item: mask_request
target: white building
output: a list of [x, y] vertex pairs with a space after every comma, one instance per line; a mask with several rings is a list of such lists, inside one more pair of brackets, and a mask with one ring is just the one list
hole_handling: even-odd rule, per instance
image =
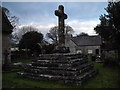
[[68, 35], [66, 36], [65, 45], [67, 47], [69, 47], [70, 51], [70, 53], [75, 53], [90, 54], [101, 54], [101, 48], [102, 42], [101, 41], [101, 37], [97, 35], [98, 36], [91, 36], [83, 35], [75, 37], [70, 36], [72, 35]]

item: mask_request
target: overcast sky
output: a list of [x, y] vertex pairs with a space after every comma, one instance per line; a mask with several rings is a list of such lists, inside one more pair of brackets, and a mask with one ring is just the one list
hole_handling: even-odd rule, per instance
[[64, 5], [65, 12], [68, 16], [69, 17], [65, 20], [65, 24], [69, 25], [73, 28], [75, 32], [74, 34], [78, 34], [82, 32], [88, 33], [90, 35], [95, 35], [94, 28], [98, 23], [99, 25], [99, 17], [102, 13], [103, 14], [107, 12], [103, 9], [106, 8], [108, 3], [106, 2], [3, 2], [2, 5], [10, 10], [11, 14], [17, 16], [20, 20], [20, 26], [28, 25], [32, 25], [39, 29], [43, 34], [46, 34], [52, 26], [58, 25], [58, 18], [59, 17], [55, 16], [54, 11], [57, 10], [59, 5]]

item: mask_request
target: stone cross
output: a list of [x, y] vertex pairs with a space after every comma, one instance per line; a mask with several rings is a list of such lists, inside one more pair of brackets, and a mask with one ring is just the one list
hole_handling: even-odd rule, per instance
[[55, 10], [55, 15], [58, 16], [58, 34], [59, 44], [60, 46], [64, 46], [65, 42], [65, 34], [64, 31], [65, 33], [64, 29], [65, 25], [64, 24], [64, 19], [67, 19], [67, 16], [64, 12], [64, 6], [63, 5], [59, 5], [58, 10]]

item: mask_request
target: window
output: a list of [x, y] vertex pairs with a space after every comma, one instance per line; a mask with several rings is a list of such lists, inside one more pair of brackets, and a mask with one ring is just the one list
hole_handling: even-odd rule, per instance
[[96, 54], [99, 54], [99, 49], [96, 49]]
[[82, 50], [76, 50], [78, 51], [76, 52], [81, 54], [82, 52]]
[[92, 54], [94, 52], [92, 50], [88, 50], [88, 54]]

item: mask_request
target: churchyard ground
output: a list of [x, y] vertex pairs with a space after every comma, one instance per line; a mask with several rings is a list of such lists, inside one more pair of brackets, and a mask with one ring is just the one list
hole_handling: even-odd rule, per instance
[[[103, 67], [103, 64], [101, 63], [96, 63], [94, 62], [95, 69], [96, 68], [100, 69], [99, 70], [99, 74], [81, 86], [71, 85], [60, 84], [55, 82], [49, 81], [43, 81], [33, 80], [25, 78], [21, 78], [17, 76], [17, 71], [11, 72], [6, 72], [6, 73], [4, 72], [2, 76], [2, 88], [119, 88], [120, 84], [119, 86], [120, 79], [119, 77], [120, 73], [119, 69], [115, 67], [109, 68], [111, 67]], [[29, 60], [24, 60], [23, 63], [30, 63]], [[23, 68], [19, 67], [15, 67], [19, 70], [18, 71]]]

